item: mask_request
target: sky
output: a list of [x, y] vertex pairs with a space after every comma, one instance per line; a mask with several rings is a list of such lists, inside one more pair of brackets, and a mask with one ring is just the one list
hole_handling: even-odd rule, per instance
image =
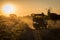
[[19, 16], [24, 16], [29, 15], [33, 13], [38, 13], [45, 12], [43, 13], [47, 14], [47, 10], [50, 9], [52, 10], [50, 11], [58, 14], [60, 13], [60, 0], [0, 0], [0, 14], [5, 14], [1, 12], [2, 5], [9, 4], [9, 3], [14, 5], [16, 7], [16, 11], [15, 14]]

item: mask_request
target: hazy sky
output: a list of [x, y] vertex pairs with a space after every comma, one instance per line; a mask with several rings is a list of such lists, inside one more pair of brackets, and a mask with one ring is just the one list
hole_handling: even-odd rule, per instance
[[[16, 6], [17, 9], [16, 14], [20, 16], [25, 15], [27, 15], [33, 13], [38, 13], [45, 12], [43, 13], [47, 14], [47, 9], [51, 8], [51, 11], [59, 14], [60, 12], [60, 0], [0, 0], [0, 8], [1, 9], [2, 5], [4, 5], [6, 2], [6, 4], [10, 3]], [[1, 10], [0, 9], [0, 12], [1, 13], [2, 13]]]

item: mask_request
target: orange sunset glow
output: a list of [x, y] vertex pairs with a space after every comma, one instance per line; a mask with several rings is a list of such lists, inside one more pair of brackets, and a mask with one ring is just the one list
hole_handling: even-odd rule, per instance
[[2, 10], [1, 11], [7, 15], [15, 13], [16, 9], [13, 5], [12, 7], [12, 4], [7, 4], [9, 3], [6, 4], [2, 6]]
[[60, 40], [60, 0], [0, 0], [0, 40]]
[[[51, 11], [59, 14], [60, 13], [59, 9], [60, 10], [59, 0], [58, 1], [54, 0], [56, 1], [53, 0], [53, 1], [48, 0], [50, 1], [46, 0], [47, 1], [43, 0], [36, 0], [38, 1], [34, 0], [36, 1], [32, 0], [24, 1], [26, 0], [19, 1], [21, 0], [18, 1], [14, 0], [16, 1], [11, 1], [7, 0], [9, 1], [5, 0], [7, 1], [3, 0], [5, 1], [0, 1], [0, 5], [1, 3], [0, 7], [1, 11], [0, 13], [3, 14], [4, 14], [4, 11], [7, 15], [7, 13], [10, 14], [10, 13], [15, 14], [19, 16], [24, 16], [29, 15], [33, 13], [38, 13], [45, 12], [43, 13], [47, 14], [47, 9], [51, 8]], [[11, 4], [11, 5], [10, 6], [10, 4]], [[8, 12], [8, 10], [9, 10], [9, 11]], [[7, 12], [6, 13], [6, 11], [7, 11]]]

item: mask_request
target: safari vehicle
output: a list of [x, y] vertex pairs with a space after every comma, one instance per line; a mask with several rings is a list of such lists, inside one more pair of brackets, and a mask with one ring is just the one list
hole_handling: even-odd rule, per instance
[[41, 14], [32, 14], [33, 22], [33, 26], [37, 29], [46, 28], [47, 24], [46, 20], [44, 19], [45, 15], [43, 13]]

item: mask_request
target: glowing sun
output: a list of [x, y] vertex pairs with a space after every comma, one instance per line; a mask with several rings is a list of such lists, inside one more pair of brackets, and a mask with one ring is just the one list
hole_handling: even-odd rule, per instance
[[7, 4], [2, 7], [2, 11], [6, 14], [13, 14], [15, 11], [15, 7], [14, 6], [10, 4]]

